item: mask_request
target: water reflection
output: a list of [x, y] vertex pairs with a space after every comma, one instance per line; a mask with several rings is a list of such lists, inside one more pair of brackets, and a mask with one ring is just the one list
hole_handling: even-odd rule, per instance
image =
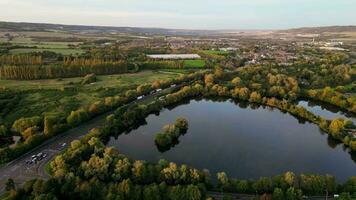
[[[147, 117], [137, 129], [133, 130], [128, 134], [118, 135], [109, 141], [108, 145], [117, 147], [119, 151], [135, 159], [141, 159], [155, 162], [162, 158], [181, 164], [187, 164], [202, 169], [207, 168], [213, 174], [225, 170], [229, 175], [240, 178], [257, 178], [261, 176], [271, 176], [292, 170], [296, 173], [314, 173], [335, 175], [340, 180], [345, 180], [349, 177], [356, 174], [355, 156], [349, 154], [348, 150], [319, 130], [318, 126], [297, 118], [291, 115], [269, 107], [248, 104], [244, 102], [235, 102], [231, 100], [218, 99], [212, 100], [197, 99], [197, 100], [186, 101], [181, 105], [176, 105], [164, 110], [158, 115], [153, 114]], [[180, 138], [178, 143], [168, 151], [160, 152], [157, 148], [154, 141], [155, 133], [159, 132], [164, 125], [173, 123], [177, 117], [185, 117], [189, 122], [189, 128], [188, 133]]]
[[356, 123], [356, 118], [355, 114], [350, 113], [346, 112], [340, 111], [340, 109], [335, 106], [328, 104], [316, 101], [308, 101], [302, 100], [298, 102], [298, 105], [300, 105], [304, 107], [309, 111], [313, 112], [313, 113], [321, 116], [327, 119], [331, 120], [337, 118], [342, 118], [351, 120], [355, 125]]

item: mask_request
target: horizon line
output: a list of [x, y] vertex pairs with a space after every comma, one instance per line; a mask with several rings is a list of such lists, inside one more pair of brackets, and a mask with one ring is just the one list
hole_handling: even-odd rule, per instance
[[263, 28], [251, 28], [247, 29], [245, 28], [237, 29], [231, 28], [233, 29], [205, 29], [183, 28], [176, 28], [158, 27], [134, 26], [130, 26], [108, 25], [100, 25], [90, 24], [92, 25], [84, 24], [74, 24], [58, 23], [44, 22], [12, 21], [0, 20], [0, 23], [18, 23], [37, 24], [58, 25], [69, 26], [73, 26], [92, 27], [113, 28], [131, 28], [152, 29], [158, 29], [171, 30], [192, 31], [279, 31], [296, 29], [311, 28], [317, 28], [338, 27], [356, 27], [356, 25], [328, 25], [306, 26], [302, 26], [287, 28], [281, 28], [277, 29], [267, 28], [261, 29]]

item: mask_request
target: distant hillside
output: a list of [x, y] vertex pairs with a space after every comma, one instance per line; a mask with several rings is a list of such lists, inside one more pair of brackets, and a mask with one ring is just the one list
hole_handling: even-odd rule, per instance
[[295, 33], [312, 34], [317, 34], [328, 32], [332, 32], [336, 33], [341, 32], [356, 32], [356, 26], [326, 26], [324, 27], [308, 27], [291, 29], [285, 30], [281, 30], [281, 32]]
[[[152, 28], [128, 27], [100, 26], [71, 25], [40, 23], [14, 22], [0, 22], [0, 31], [10, 31], [14, 32], [21, 31], [63, 31], [75, 33], [90, 34], [110, 34], [125, 33], [129, 34], [150, 35], [175, 35], [179, 36], [192, 35], [215, 35], [236, 34], [240, 34], [246, 32], [250, 33], [255, 32], [265, 32], [262, 30], [200, 30], [178, 29]], [[282, 32], [286, 33], [303, 34], [318, 34], [326, 32], [356, 32], [356, 26], [329, 26], [327, 27], [311, 27], [299, 28], [284, 30], [274, 31], [277, 33]], [[273, 30], [266, 30], [266, 32], [270, 32]]]
[[41, 23], [11, 22], [0, 22], [0, 31], [11, 31], [15, 32], [20, 31], [59, 31], [87, 33], [100, 33], [98, 34], [107, 33], [121, 33], [151, 35], [157, 35], [155, 34], [164, 35], [206, 35], [216, 33], [216, 31], [194, 30], [175, 29], [153, 28], [126, 27], [101, 26], [95, 26], [73, 25], [49, 24], [45, 23]]

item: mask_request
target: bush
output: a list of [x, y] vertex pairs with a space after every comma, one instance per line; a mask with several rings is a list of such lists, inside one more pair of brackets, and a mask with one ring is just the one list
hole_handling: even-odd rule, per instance
[[78, 125], [83, 122], [89, 119], [90, 116], [88, 112], [82, 108], [83, 109], [75, 110], [77, 111], [72, 111], [70, 115], [67, 118], [67, 123], [72, 126], [73, 126], [73, 127]]
[[25, 118], [21, 118], [15, 121], [12, 127], [14, 130], [20, 133], [24, 132], [28, 128], [36, 126], [41, 127], [42, 122], [42, 118], [38, 116], [34, 116], [34, 117]]

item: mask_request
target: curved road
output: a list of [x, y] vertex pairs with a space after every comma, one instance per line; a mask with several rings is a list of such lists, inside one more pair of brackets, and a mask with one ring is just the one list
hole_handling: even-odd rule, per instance
[[[70, 144], [74, 140], [79, 139], [89, 132], [93, 128], [99, 127], [100, 125], [104, 124], [107, 115], [111, 114], [113, 112], [110, 112], [99, 116], [75, 128], [69, 130], [55, 137], [48, 140], [39, 146], [29, 152], [10, 162], [0, 168], [0, 193], [4, 193], [4, 184], [8, 178], [12, 178], [15, 181], [16, 185], [20, 185], [26, 181], [31, 179], [38, 178], [49, 178], [45, 171], [45, 165], [51, 160], [62, 150], [67, 146], [63, 147], [62, 146], [63, 143]], [[41, 152], [46, 153], [48, 156], [35, 164], [26, 164], [26, 161], [31, 160], [31, 156]]]
[[[84, 123], [77, 127], [64, 132], [46, 141], [42, 144], [16, 159], [0, 167], [0, 195], [5, 191], [5, 182], [10, 178], [14, 180], [16, 186], [21, 186], [25, 182], [32, 179], [39, 178], [45, 179], [49, 177], [45, 170], [46, 164], [52, 160], [59, 152], [67, 147], [74, 140], [80, 139], [89, 132], [92, 128], [97, 128], [104, 124], [106, 120], [106, 116], [111, 114], [115, 111], [111, 111], [94, 118]], [[129, 104], [133, 104], [147, 100], [156, 96], [160, 96], [174, 89], [181, 87], [179, 84], [178, 86], [167, 88], [159, 92], [147, 96], [140, 100], [133, 101]], [[25, 162], [31, 160], [31, 156], [41, 152], [48, 155], [40, 161], [35, 164], [28, 164]], [[61, 146], [66, 142], [66, 146]]]

